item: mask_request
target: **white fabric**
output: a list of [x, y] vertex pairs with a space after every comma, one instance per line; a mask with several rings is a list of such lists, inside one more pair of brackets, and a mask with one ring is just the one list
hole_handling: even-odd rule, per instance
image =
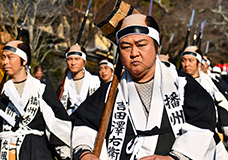
[[[125, 106], [130, 110], [128, 114], [135, 132], [136, 134], [136, 130], [142, 130], [140, 131], [150, 130], [156, 126], [160, 128], [164, 108], [156, 106], [165, 106], [167, 111], [168, 117], [173, 118], [172, 115], [177, 112], [183, 115], [182, 102], [180, 102], [182, 98], [179, 97], [178, 91], [174, 83], [176, 81], [177, 75], [171, 75], [170, 72], [166, 66], [158, 60], [156, 62], [156, 67], [154, 79], [154, 83], [150, 110], [148, 120], [147, 119], [141, 106], [143, 106], [135, 87], [134, 83], [131, 78], [127, 71], [122, 75], [121, 81], [119, 87], [119, 91], [117, 95], [116, 102], [112, 119], [116, 122], [114, 115], [121, 111], [117, 111], [118, 105], [122, 100]], [[135, 155], [138, 158], [150, 155], [155, 152], [156, 147], [158, 138], [158, 135], [153, 135], [155, 136], [138, 137], [134, 140], [128, 143], [130, 146], [133, 142], [135, 144], [131, 147], [128, 147], [127, 153], [132, 155], [131, 159], [134, 159]], [[180, 129], [184, 121], [184, 115], [179, 124], [171, 122], [171, 125], [174, 132], [175, 137], [177, 137]], [[177, 100], [176, 104], [179, 104], [174, 107], [171, 106], [170, 101], [166, 103], [165, 99], [172, 95], [176, 95]], [[113, 137], [124, 139], [125, 135], [125, 131], [123, 131], [121, 135], [114, 132], [111, 133], [110, 139]], [[113, 148], [118, 149], [113, 145], [109, 143], [108, 148]], [[183, 85], [186, 85], [186, 80], [182, 81]], [[114, 131], [115, 124], [112, 124], [113, 128], [110, 129]], [[120, 145], [119, 146], [118, 150], [121, 150]], [[127, 119], [125, 121], [127, 124]], [[126, 126], [122, 128], [126, 128]]]
[[[23, 92], [22, 97], [20, 97], [12, 81], [13, 80], [8, 80], [5, 84], [3, 90], [6, 96], [10, 96], [9, 99], [12, 100], [12, 94], [15, 98], [14, 102], [10, 101], [5, 111], [5, 113], [9, 115], [14, 122], [16, 122], [15, 117], [19, 115], [18, 109], [14, 106], [15, 101], [17, 101], [16, 103], [20, 105], [22, 110], [26, 107], [24, 114], [23, 119], [19, 124], [19, 128], [14, 132], [11, 131], [14, 124], [3, 123], [4, 132], [0, 133], [0, 137], [2, 140], [2, 144], [4, 143], [9, 145], [9, 143], [16, 143], [15, 141], [19, 138], [19, 141], [17, 142], [17, 157], [20, 152], [20, 148], [24, 138], [28, 134], [34, 134], [40, 136], [44, 134], [44, 131], [40, 131], [29, 128], [28, 124], [33, 121], [33, 120], [36, 115], [39, 108], [43, 115], [43, 117], [49, 130], [55, 135], [68, 145], [70, 145], [70, 137], [71, 125], [72, 125], [70, 121], [64, 121], [56, 118], [54, 113], [52, 109], [42, 98], [44, 91], [46, 86], [38, 80], [34, 78], [27, 72], [27, 78], [25, 86]], [[1, 152], [4, 152], [8, 154], [8, 150], [1, 148]], [[9, 88], [10, 92], [7, 92]], [[8, 155], [5, 156], [8, 157]]]
[[[151, 27], [147, 26], [135, 25], [130, 25], [132, 26], [128, 26], [120, 30], [116, 33], [116, 40], [118, 45], [120, 39], [125, 37], [129, 35], [136, 34], [141, 34], [146, 35], [154, 39], [158, 44], [159, 46], [160, 44], [159, 32], [155, 29]], [[131, 27], [133, 26], [137, 26], [144, 27], [149, 29], [149, 33], [148, 34], [140, 33], [131, 33], [124, 35], [118, 39], [118, 36], [117, 36], [119, 32], [120, 32], [124, 29], [126, 29], [130, 27]]]
[[80, 56], [76, 54], [74, 54], [70, 55], [71, 57], [72, 55], [75, 56], [81, 57], [85, 62], [86, 60], [86, 54], [84, 52], [76, 50], [72, 50], [66, 53], [66, 58], [68, 58], [70, 56], [68, 55], [70, 52], [79, 52], [83, 55], [81, 56]]
[[228, 153], [223, 143], [222, 142], [221, 140], [216, 146], [216, 160], [228, 160]]
[[[199, 53], [192, 51], [185, 51], [187, 52], [191, 52], [196, 54], [196, 56], [194, 56], [191, 54], [185, 54], [185, 53], [184, 51], [181, 55], [181, 58], [186, 55], [190, 55], [194, 57], [200, 62], [202, 63], [202, 57]], [[184, 54], [184, 55], [183, 56], [183, 54]]]
[[[184, 87], [186, 83], [185, 78], [177, 77], [176, 71], [169, 72], [166, 67], [157, 60], [156, 65], [155, 80], [154, 87], [154, 92], [153, 92], [150, 113], [148, 122], [146, 120], [145, 115], [140, 107], [141, 103], [136, 96], [131, 94], [137, 93], [134, 87], [129, 87], [133, 81], [127, 81], [123, 76], [128, 76], [125, 72], [122, 76], [120, 84], [124, 86], [128, 83], [129, 91], [125, 87], [121, 87], [118, 93], [122, 93], [117, 95], [116, 103], [118, 100], [118, 95], [123, 99], [124, 104], [129, 104], [129, 117], [134, 125], [131, 125], [138, 130], [149, 130], [156, 126], [160, 127], [162, 114], [164, 109], [164, 104], [162, 100], [165, 96], [162, 94], [171, 94], [168, 92], [175, 88], [175, 85], [177, 85], [179, 90], [175, 90], [179, 93], [180, 101], [181, 106], [184, 100]], [[201, 160], [207, 160], [214, 156], [215, 148], [214, 150], [215, 144], [213, 137], [213, 133], [210, 130], [198, 128], [187, 123], [185, 123], [176, 127], [172, 125], [176, 138], [176, 140], [172, 149], [173, 149], [187, 156], [192, 159]], [[137, 155], [137, 159], [141, 158], [145, 156], [153, 155], [156, 147], [157, 143], [158, 136], [154, 136], [146, 137], [141, 137], [135, 140], [135, 145], [133, 149], [133, 154]], [[87, 127], [82, 127], [78, 126], [74, 127], [74, 131], [73, 146], [77, 146], [81, 144], [87, 144], [93, 148], [97, 132], [92, 130]], [[107, 157], [107, 149], [102, 148], [100, 159], [104, 160], [111, 159]], [[177, 129], [182, 129], [182, 135], [178, 137], [175, 130], [179, 130]], [[159, 75], [157, 69], [165, 70], [164, 74]], [[165, 82], [155, 82], [161, 79], [157, 79], [158, 74]], [[172, 89], [166, 89], [169, 88], [171, 83]], [[156, 67], [159, 64], [161, 68]], [[133, 95], [133, 98], [128, 98]]]
[[[19, 48], [15, 48], [17, 47], [9, 46], [16, 49], [16, 51], [14, 53], [18, 55], [20, 57], [27, 62], [28, 58], [27, 59], [27, 54], [22, 50]], [[6, 50], [8, 49], [3, 49]], [[11, 49], [10, 51], [12, 52]]]
[[[64, 88], [63, 94], [61, 98], [61, 101], [64, 107], [67, 111], [68, 115], [71, 115], [78, 107], [87, 97], [88, 94], [91, 95], [96, 91], [96, 89], [100, 87], [100, 82], [99, 77], [92, 75], [88, 72], [89, 71], [84, 70], [85, 75], [83, 79], [83, 82], [81, 88], [80, 94], [77, 94], [76, 92], [75, 85], [73, 81], [72, 75], [70, 71], [69, 70], [65, 79]], [[74, 108], [69, 110], [67, 110], [67, 103], [68, 97], [70, 101], [72, 106], [74, 106]]]
[[113, 70], [114, 70], [114, 67], [112, 63], [105, 59], [103, 60], [101, 60], [98, 65], [99, 66], [103, 65], [107, 65], [109, 67]]
[[176, 139], [173, 145], [172, 150], [175, 150], [194, 160], [212, 160], [213, 155], [214, 157], [215, 147], [215, 143], [213, 137], [214, 133], [207, 129], [205, 129], [199, 128], [187, 123], [185, 123], [182, 127], [182, 135]]
[[[12, 132], [12, 124], [9, 125], [8, 123], [3, 123], [3, 128], [4, 132], [1, 133], [2, 145], [1, 144], [2, 147], [4, 143], [9, 145], [11, 143], [16, 143], [17, 140], [17, 157], [19, 156], [20, 148], [24, 138], [26, 134], [34, 134], [38, 135], [44, 133], [38, 133], [40, 132], [29, 128], [28, 125], [34, 118], [38, 110], [39, 106], [40, 98], [39, 100], [38, 84], [40, 84], [40, 81], [33, 78], [28, 72], [27, 74], [27, 79], [25, 85], [24, 90], [21, 97], [16, 89], [14, 84], [12, 80], [10, 79], [4, 84], [3, 91], [6, 96], [8, 96], [10, 101], [8, 105], [5, 110], [5, 113], [9, 116], [11, 116], [11, 119], [14, 120], [14, 125], [16, 122], [16, 116], [22, 116], [23, 120], [19, 123], [19, 128], [16, 132]], [[1, 147], [1, 155], [3, 155], [6, 153], [8, 158], [8, 149], [10, 148]], [[8, 119], [4, 119], [8, 122], [9, 122]], [[24, 110], [26, 106], [26, 110], [24, 112]], [[32, 86], [34, 88], [31, 90]]]
[[199, 71], [200, 78], [199, 76], [199, 81], [198, 81], [201, 85], [212, 97], [214, 99], [218, 102], [220, 103], [218, 105], [228, 111], [228, 102], [226, 98], [224, 96], [218, 89], [212, 80], [208, 75], [201, 71]]

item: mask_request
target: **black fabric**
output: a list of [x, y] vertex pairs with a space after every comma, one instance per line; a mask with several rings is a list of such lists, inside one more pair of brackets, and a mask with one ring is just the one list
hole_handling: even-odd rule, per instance
[[45, 136], [27, 135], [24, 140], [22, 145], [21, 148], [19, 155], [19, 159], [22, 160], [54, 160], [54, 158], [51, 152], [51, 149]]
[[14, 53], [16, 52], [17, 48], [10, 46], [5, 46], [3, 49], [3, 51], [8, 50], [6, 51], [10, 51]]
[[187, 51], [185, 52], [183, 52], [182, 56], [187, 55], [191, 55], [197, 57], [197, 54], [193, 52]]
[[[32, 135], [26, 135], [24, 140], [19, 154], [20, 154], [20, 160], [49, 160], [54, 159], [54, 155], [56, 154], [53, 147], [53, 146], [50, 145], [45, 136], [47, 135], [41, 136], [34, 135], [30, 134]], [[52, 109], [57, 118], [64, 120], [70, 121], [70, 117], [67, 114], [52, 87], [50, 86], [46, 86], [44, 92], [42, 96], [43, 99]], [[29, 128], [41, 131], [45, 131], [46, 125], [44, 118], [40, 110], [40, 108], [39, 107], [37, 113], [34, 118], [28, 125]], [[0, 109], [5, 110], [9, 102], [9, 98], [3, 93], [0, 97]], [[1, 128], [0, 126], [0, 131], [2, 131], [3, 120], [1, 116], [0, 118], [0, 122]], [[16, 126], [11, 129], [17, 129], [17, 126]], [[18, 117], [18, 122], [22, 120]], [[18, 124], [17, 122], [16, 125]]]
[[75, 55], [82, 56], [82, 53], [80, 52], [75, 51], [71, 51], [67, 53], [67, 57], [72, 56], [70, 55]]
[[175, 140], [175, 137], [171, 129], [171, 126], [169, 122], [166, 110], [164, 110], [162, 119], [161, 128], [169, 128], [170, 130], [170, 131], [164, 134], [161, 134], [158, 139], [157, 148], [156, 146], [155, 154], [161, 155], [165, 155], [169, 153], [172, 146]]
[[213, 133], [217, 124], [215, 124], [216, 120], [214, 104], [213, 100], [207, 91], [193, 78], [190, 75], [180, 71], [178, 71], [179, 75], [185, 76], [188, 83], [186, 84], [185, 89], [185, 93], [184, 97], [185, 97], [183, 109], [185, 114], [185, 118], [187, 122], [198, 127], [206, 129], [210, 129]]
[[42, 96], [46, 103], [51, 107], [54, 112], [56, 117], [60, 119], [69, 121], [71, 120], [67, 113], [62, 104], [58, 98], [58, 97], [54, 91], [52, 87], [47, 85], [45, 88], [45, 92], [44, 92], [43, 96]]
[[132, 33], [139, 33], [148, 34], [149, 33], [149, 29], [147, 27], [143, 26], [131, 26], [124, 28], [118, 32], [117, 36], [118, 38], [119, 39], [125, 35]]
[[108, 63], [106, 62], [101, 62], [103, 63], [99, 63], [98, 67], [101, 65], [108, 65]]
[[[206, 129], [209, 129], [214, 132], [215, 128], [215, 111], [212, 98], [210, 96], [191, 76], [182, 72], [178, 72], [178, 75], [186, 78], [187, 82], [185, 89], [185, 93], [184, 95], [185, 99], [183, 108], [185, 116], [187, 122], [195, 126]], [[87, 126], [98, 131], [100, 123], [103, 113], [105, 105], [104, 101], [106, 93], [109, 83], [102, 85], [92, 96], [90, 96], [87, 100], [83, 102], [72, 116], [74, 117], [73, 124], [75, 126]], [[169, 152], [174, 141], [174, 137], [173, 133], [164, 134], [159, 136], [156, 152], [161, 155], [165, 155]], [[120, 159], [129, 159], [131, 156], [126, 154], [125, 149], [128, 142], [135, 137], [130, 121], [128, 120], [127, 128]], [[168, 118], [163, 116], [162, 124], [162, 128], [165, 127], [169, 127]], [[108, 130], [107, 129], [106, 140], [110, 134], [111, 121], [110, 119]], [[163, 146], [168, 145], [165, 147]]]

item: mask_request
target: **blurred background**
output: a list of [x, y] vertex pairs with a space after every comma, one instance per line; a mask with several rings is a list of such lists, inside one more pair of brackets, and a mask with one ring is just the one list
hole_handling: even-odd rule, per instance
[[[83, 19], [85, 15], [89, 0], [0, 0], [0, 53], [2, 53], [3, 46], [9, 41], [16, 39], [19, 29], [28, 9], [27, 19], [23, 27], [22, 34], [22, 40], [30, 44], [32, 51], [32, 58], [31, 73], [35, 65], [41, 65], [44, 69], [45, 76], [50, 80], [55, 89], [59, 85], [66, 67], [64, 56], [65, 50], [76, 42]], [[123, 0], [130, 4], [141, 13], [146, 14], [150, 14], [155, 18], [159, 25], [162, 39], [161, 44], [162, 46], [160, 54], [167, 54], [178, 62], [180, 54], [183, 48], [185, 42], [186, 36], [193, 10], [195, 11], [193, 23], [190, 32], [188, 40], [188, 45], [195, 43], [203, 25], [203, 32], [201, 33], [200, 46], [201, 51], [211, 59], [211, 66], [220, 65], [226, 66], [228, 62], [228, 0], [206, 0], [208, 1], [194, 0]], [[100, 33], [94, 25], [94, 20], [96, 15], [101, 8], [108, 0], [93, 0], [90, 7], [85, 27], [82, 33], [80, 44], [85, 47], [88, 53], [86, 68], [94, 74], [97, 74], [97, 65], [100, 60], [107, 57], [107, 53], [111, 52], [108, 59], [113, 60], [116, 47], [111, 46], [111, 43], [104, 37]], [[2, 78], [3, 73], [1, 69], [0, 73]], [[223, 70], [228, 71], [224, 66]], [[152, 9], [150, 6], [152, 3]]]

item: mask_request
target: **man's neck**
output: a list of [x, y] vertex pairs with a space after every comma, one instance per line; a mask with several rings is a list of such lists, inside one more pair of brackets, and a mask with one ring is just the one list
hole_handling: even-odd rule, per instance
[[72, 74], [72, 78], [75, 80], [83, 78], [85, 74], [83, 70], [80, 71], [76, 73], [71, 72]]
[[199, 73], [200, 72], [197, 72], [191, 76], [194, 78], [198, 78], [200, 76]]
[[20, 82], [25, 80], [26, 78], [27, 80], [27, 74], [24, 70], [24, 72], [22, 72], [19, 74], [12, 76], [11, 77], [12, 81], [15, 82]]

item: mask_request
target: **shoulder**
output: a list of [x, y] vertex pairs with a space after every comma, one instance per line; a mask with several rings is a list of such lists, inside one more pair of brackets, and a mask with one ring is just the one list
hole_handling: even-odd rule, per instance
[[4, 110], [8, 104], [10, 100], [9, 99], [4, 93], [4, 91], [0, 96], [0, 108]]
[[85, 100], [71, 116], [74, 120], [74, 125], [84, 125], [84, 124], [86, 121], [88, 125], [94, 129], [98, 129], [99, 127], [99, 123], [103, 114], [103, 113], [105, 106], [105, 99], [108, 88], [110, 83], [106, 83], [108, 84], [105, 84], [101, 87], [97, 89], [94, 93]]

